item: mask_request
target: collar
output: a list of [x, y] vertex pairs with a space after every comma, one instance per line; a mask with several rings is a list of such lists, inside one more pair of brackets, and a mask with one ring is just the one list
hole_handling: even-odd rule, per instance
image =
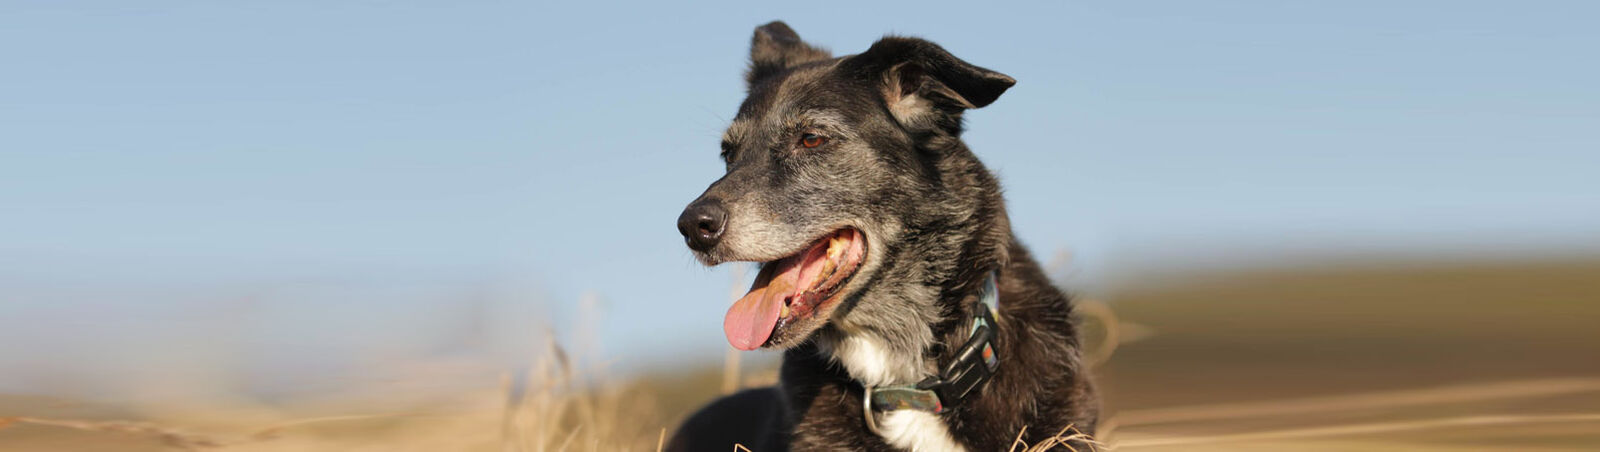
[[864, 390], [863, 414], [869, 429], [877, 434], [876, 414], [898, 410], [914, 410], [937, 414], [960, 405], [965, 399], [978, 391], [991, 379], [998, 366], [998, 358], [992, 345], [997, 325], [994, 315], [998, 308], [997, 274], [991, 271], [987, 276], [974, 306], [975, 316], [969, 339], [958, 351], [954, 360], [938, 375], [930, 376], [914, 385], [866, 386]]

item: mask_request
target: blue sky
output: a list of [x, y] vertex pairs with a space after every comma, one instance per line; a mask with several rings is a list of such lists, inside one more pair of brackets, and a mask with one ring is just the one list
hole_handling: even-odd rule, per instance
[[[666, 354], [718, 355], [731, 270], [699, 268], [672, 227], [679, 210], [719, 175], [716, 139], [742, 97], [741, 74], [752, 27], [781, 17], [814, 44], [853, 54], [888, 32], [929, 37], [966, 59], [1020, 80], [997, 104], [968, 114], [968, 143], [1004, 180], [1017, 233], [1043, 257], [1067, 249], [1083, 285], [1136, 279], [1151, 268], [1244, 264], [1293, 256], [1442, 256], [1589, 253], [1600, 248], [1600, 72], [1597, 4], [1586, 2], [1046, 2], [993, 7], [966, 3], [804, 3], [276, 2], [7, 2], [0, 5], [0, 331], [13, 344], [57, 341], [63, 324], [110, 335], [66, 347], [88, 358], [160, 332], [177, 342], [216, 333], [182, 322], [224, 300], [258, 300], [237, 340], [270, 368], [299, 366], [308, 358], [283, 351], [325, 348], [354, 354], [390, 340], [418, 342], [399, 354], [437, 352], [438, 333], [419, 340], [408, 333], [484, 304], [511, 337], [550, 323], [563, 330], [584, 293], [598, 293], [606, 354], [625, 362]], [[32, 347], [0, 344], [0, 367], [92, 372]]]

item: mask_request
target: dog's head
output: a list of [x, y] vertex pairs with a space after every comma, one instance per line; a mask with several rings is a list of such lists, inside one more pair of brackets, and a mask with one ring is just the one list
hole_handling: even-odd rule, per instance
[[[757, 28], [752, 41], [747, 97], [720, 143], [726, 173], [685, 209], [677, 224], [697, 258], [708, 266], [737, 260], [763, 264], [752, 289], [729, 310], [724, 325], [730, 343], [740, 349], [793, 347], [833, 321], [906, 291], [905, 285], [929, 285], [929, 266], [948, 265], [967, 244], [949, 238], [981, 234], [970, 224], [982, 197], [998, 189], [959, 139], [962, 111], [990, 104], [1015, 82], [1011, 77], [964, 62], [930, 41], [886, 36], [861, 54], [837, 58], [804, 42], [786, 24], [777, 21]], [[889, 267], [919, 268], [890, 275]]]

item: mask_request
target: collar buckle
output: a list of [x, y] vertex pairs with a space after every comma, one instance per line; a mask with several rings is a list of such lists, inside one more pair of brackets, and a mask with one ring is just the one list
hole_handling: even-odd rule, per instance
[[999, 365], [992, 344], [995, 334], [993, 317], [987, 305], [979, 303], [977, 307], [979, 320], [976, 324], [971, 336], [958, 352], [953, 360], [943, 371], [938, 379], [931, 378], [918, 384], [919, 388], [935, 391], [944, 407], [955, 407], [979, 389], [992, 378]]

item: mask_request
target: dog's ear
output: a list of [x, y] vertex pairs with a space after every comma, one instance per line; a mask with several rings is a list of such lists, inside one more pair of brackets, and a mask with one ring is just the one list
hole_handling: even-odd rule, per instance
[[756, 28], [751, 40], [750, 59], [750, 67], [746, 74], [747, 84], [755, 85], [758, 81], [796, 65], [808, 62], [828, 59], [832, 56], [827, 50], [814, 47], [802, 41], [796, 32], [781, 21], [774, 21]]
[[1004, 74], [973, 65], [954, 56], [936, 44], [922, 39], [890, 36], [879, 40], [863, 53], [845, 59], [841, 64], [841, 70], [851, 71], [855, 76], [880, 84], [886, 102], [896, 119], [909, 127], [944, 125], [954, 127], [958, 133], [961, 110], [983, 107], [990, 104], [1015, 83], [1014, 79]]

